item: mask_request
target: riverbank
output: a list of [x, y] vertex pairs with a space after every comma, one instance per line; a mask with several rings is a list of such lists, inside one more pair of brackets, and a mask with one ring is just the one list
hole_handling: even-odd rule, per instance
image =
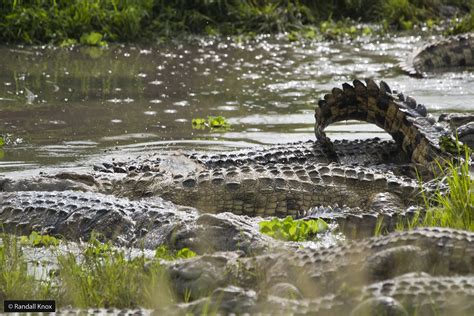
[[[355, 22], [379, 24], [382, 32], [394, 30], [406, 30], [423, 27], [434, 28], [438, 25], [447, 25], [447, 33], [456, 33], [469, 31], [473, 28], [472, 2], [462, 1], [425, 0], [355, 1], [344, 0], [332, 1], [300, 1], [290, 0], [277, 2], [264, 0], [260, 1], [168, 1], [150, 0], [144, 1], [130, 0], [126, 1], [112, 0], [56, 0], [18, 1], [1, 1], [0, 9], [0, 43], [46, 44], [69, 45], [77, 43], [89, 45], [104, 45], [108, 42], [134, 42], [167, 39], [191, 34], [228, 35], [275, 33], [301, 34], [305, 37], [313, 37], [319, 35], [333, 37], [335, 33], [349, 34], [359, 32], [358, 28], [354, 27]], [[370, 29], [361, 28], [360, 32], [370, 33]]]

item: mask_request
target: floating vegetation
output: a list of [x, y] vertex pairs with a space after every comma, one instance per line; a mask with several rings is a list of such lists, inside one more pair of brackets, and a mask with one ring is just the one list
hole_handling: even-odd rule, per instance
[[192, 124], [193, 128], [198, 129], [203, 129], [207, 128], [214, 129], [223, 129], [225, 130], [230, 128], [230, 123], [228, 123], [225, 117], [219, 116], [208, 116], [208, 118], [207, 119], [201, 118], [196, 118], [192, 119]]

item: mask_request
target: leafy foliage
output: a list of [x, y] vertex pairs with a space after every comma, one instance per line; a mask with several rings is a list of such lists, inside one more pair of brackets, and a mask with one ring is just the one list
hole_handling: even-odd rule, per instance
[[469, 167], [469, 158], [467, 148], [464, 162], [459, 167], [449, 162], [447, 170], [442, 170], [442, 176], [446, 178], [448, 189], [447, 194], [438, 190], [432, 200], [428, 201], [429, 207], [422, 222], [422, 226], [429, 226], [448, 227], [467, 230], [474, 231], [474, 181], [471, 177]]
[[[332, 1], [290, 0], [284, 1], [256, 0], [197, 0], [193, 1], [177, 0], [21, 0], [10, 1], [0, 0], [0, 42], [47, 43], [68, 44], [81, 42], [84, 44], [106, 42], [148, 40], [153, 36], [157, 38], [170, 38], [180, 34], [196, 33], [201, 34], [216, 35], [288, 32], [305, 32], [308, 26], [316, 27], [325, 21], [344, 21], [348, 19], [367, 22], [384, 22], [385, 28], [410, 29], [428, 19], [433, 21], [443, 17], [439, 13], [441, 5], [449, 5], [458, 9], [460, 14], [470, 12], [474, 6], [472, 1], [452, 0], [338, 0]], [[95, 35], [93, 41], [85, 40], [90, 34], [101, 34], [102, 40]], [[464, 29], [464, 24], [458, 28]]]
[[159, 259], [168, 260], [186, 259], [191, 258], [196, 256], [196, 253], [188, 248], [183, 248], [176, 252], [171, 252], [168, 248], [164, 246], [161, 246], [156, 249], [155, 254], [155, 258]]
[[44, 247], [55, 246], [59, 245], [59, 240], [56, 238], [52, 236], [46, 235], [41, 235], [34, 231], [28, 236], [22, 236], [20, 239], [20, 243], [23, 245], [29, 245], [35, 247]]
[[92, 33], [83, 34], [80, 39], [80, 43], [85, 45], [94, 46], [106, 46], [106, 42], [101, 39], [103, 38], [102, 34], [95, 32], [90, 32]]
[[312, 239], [318, 233], [326, 231], [328, 227], [327, 223], [322, 219], [312, 220], [295, 220], [290, 216], [283, 219], [275, 218], [269, 221], [261, 221], [259, 224], [261, 232], [274, 238], [287, 241], [303, 241]]
[[459, 20], [454, 18], [451, 22], [451, 26], [447, 32], [450, 35], [465, 33], [472, 32], [474, 29], [474, 11], [471, 12], [471, 13], [465, 16], [461, 19]]

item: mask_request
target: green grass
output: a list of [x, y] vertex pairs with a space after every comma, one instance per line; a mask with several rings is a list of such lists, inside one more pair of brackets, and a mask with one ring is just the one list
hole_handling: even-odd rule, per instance
[[326, 231], [328, 227], [327, 223], [322, 219], [312, 220], [295, 220], [290, 216], [283, 219], [275, 218], [269, 221], [261, 221], [259, 224], [260, 232], [276, 239], [287, 241], [294, 241], [296, 242], [301, 241], [312, 240], [318, 233]]
[[468, 155], [466, 153], [466, 160], [458, 166], [448, 162], [448, 168], [443, 171], [443, 176], [446, 177], [449, 190], [447, 193], [438, 191], [431, 200], [427, 201], [429, 206], [422, 222], [422, 226], [432, 226], [447, 227], [474, 231], [474, 182], [470, 175]]
[[439, 165], [440, 173], [440, 177], [444, 178], [448, 188], [447, 192], [443, 190], [439, 190], [430, 197], [424, 195], [425, 205], [425, 210], [418, 211], [412, 219], [399, 223], [397, 229], [401, 230], [408, 229], [412, 229], [416, 227], [444, 227], [474, 231], [474, 181], [471, 177], [469, 169], [469, 150], [465, 149], [465, 159], [458, 165], [448, 161], [444, 166]]
[[[410, 29], [423, 22], [440, 20], [439, 7], [444, 4], [448, 4], [459, 9], [459, 13], [466, 13], [473, 9], [473, 1], [423, 0], [356, 0], [338, 0], [334, 1], [318, 0], [243, 0], [196, 0], [192, 1], [178, 0], [18, 0], [12, 1], [0, 0], [0, 42], [18, 42], [30, 44], [52, 43], [66, 46], [77, 43], [102, 46], [109, 42], [148, 41], [159, 38], [171, 38], [184, 34], [230, 35], [264, 33], [293, 32], [306, 32], [308, 26], [324, 29], [324, 21], [344, 21], [348, 19], [353, 21], [383, 23], [387, 29]], [[345, 30], [340, 26], [337, 30]], [[347, 31], [351, 32], [350, 26]]]
[[[168, 282], [158, 262], [148, 263], [144, 256], [129, 258], [123, 250], [114, 249], [109, 245], [92, 240], [83, 251], [83, 256], [79, 262], [76, 255], [71, 253], [58, 256], [59, 265], [60, 301], [79, 308], [94, 307], [112, 307], [121, 308], [152, 307], [155, 303], [165, 306], [173, 301], [171, 293], [167, 287]], [[161, 290], [156, 286], [161, 285]]]
[[29, 272], [29, 267], [21, 246], [16, 237], [3, 234], [0, 237], [1, 238], [0, 253], [0, 300], [9, 299], [29, 299], [33, 298], [40, 299], [46, 299], [53, 294], [51, 281], [42, 281], [36, 280], [31, 272]]
[[[98, 307], [134, 308], [138, 307], [153, 308], [163, 308], [175, 302], [179, 299], [173, 296], [168, 279], [161, 264], [162, 260], [172, 260], [190, 258], [197, 255], [186, 247], [176, 252], [169, 251], [165, 246], [157, 248], [153, 259], [143, 253], [132, 257], [126, 250], [113, 247], [110, 243], [101, 243], [94, 237], [81, 247], [79, 256], [76, 252], [60, 250], [56, 247], [61, 243], [53, 237], [33, 233], [29, 236], [24, 236], [19, 238], [5, 234], [1, 235], [0, 254], [0, 299], [55, 299], [58, 306], [72, 306], [81, 308]], [[47, 275], [38, 276], [34, 272], [35, 263], [28, 261], [24, 254], [24, 247], [48, 247], [58, 264], [56, 269]]]

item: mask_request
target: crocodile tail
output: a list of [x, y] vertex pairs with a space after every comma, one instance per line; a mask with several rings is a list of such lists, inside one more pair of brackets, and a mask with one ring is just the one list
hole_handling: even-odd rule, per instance
[[412, 98], [392, 90], [383, 80], [378, 86], [373, 80], [369, 79], [365, 84], [358, 80], [353, 80], [353, 85], [344, 82], [342, 89], [334, 88], [319, 101], [315, 113], [315, 134], [317, 139], [322, 142], [330, 141], [323, 130], [332, 123], [347, 120], [354, 120], [363, 121], [374, 124], [383, 129], [392, 136], [412, 162], [424, 165], [432, 162], [436, 159], [452, 157], [440, 146], [447, 140], [455, 144], [456, 141], [449, 131], [435, 122], [434, 118], [427, 114], [425, 106], [419, 104]]

